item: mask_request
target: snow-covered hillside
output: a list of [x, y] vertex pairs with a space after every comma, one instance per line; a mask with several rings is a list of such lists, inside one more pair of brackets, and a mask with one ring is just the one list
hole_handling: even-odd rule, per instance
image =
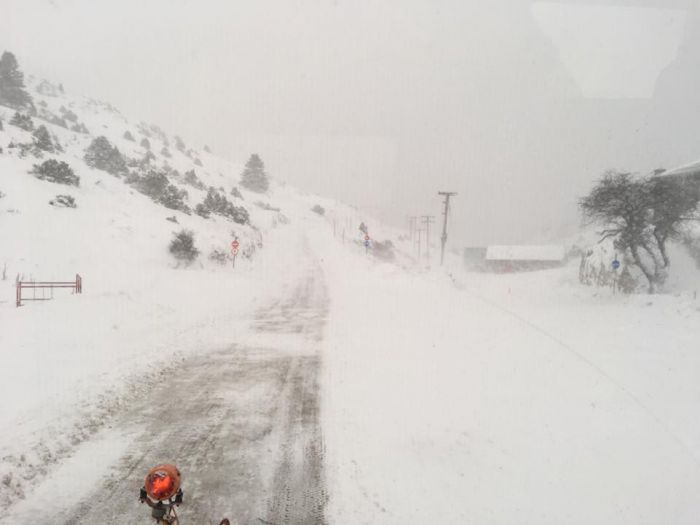
[[[232, 163], [199, 148], [176, 148], [177, 139], [152, 126], [129, 121], [110, 105], [66, 94], [50, 83], [30, 81], [29, 86], [38, 113], [32, 118], [35, 129], [43, 125], [63, 151], [47, 152], [19, 146], [35, 142], [31, 132], [10, 124], [16, 110], [0, 106], [0, 175], [0, 268], [4, 276], [0, 284], [0, 397], [0, 428], [13, 430], [0, 432], [0, 507], [25, 496], [30, 487], [79, 444], [101, 428], [111, 413], [140, 395], [143, 389], [164, 378], [186, 353], [241, 341], [240, 329], [257, 303], [285, 288], [296, 273], [292, 263], [300, 248], [291, 220], [322, 220], [310, 208], [318, 201], [275, 183], [262, 195], [237, 186], [244, 163]], [[210, 185], [249, 213], [250, 222], [242, 225], [216, 213], [208, 218], [167, 208], [140, 192], [123, 177], [87, 166], [84, 153], [96, 136], [105, 136], [126, 158], [139, 160], [152, 155], [147, 168], [167, 173], [170, 183], [187, 192], [186, 204], [192, 209], [204, 200]], [[27, 302], [20, 308], [15, 307], [15, 281], [71, 281], [78, 273], [83, 279], [83, 295], [72, 296], [70, 290], [55, 290], [53, 302]], [[66, 162], [80, 179], [78, 187], [40, 180], [31, 173], [34, 165], [50, 159]], [[199, 257], [186, 268], [167, 251], [174, 233], [184, 229], [192, 231]], [[51, 205], [57, 195], [69, 195], [75, 199], [76, 209]], [[230, 243], [236, 238], [241, 243], [233, 270]], [[48, 297], [52, 292], [24, 290], [25, 297]], [[196, 188], [184, 176], [192, 169], [196, 175]], [[145, 138], [151, 147], [141, 145]]]

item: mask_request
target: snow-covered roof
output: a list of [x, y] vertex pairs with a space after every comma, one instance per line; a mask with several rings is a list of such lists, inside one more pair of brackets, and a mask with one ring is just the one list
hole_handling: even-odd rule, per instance
[[681, 166], [666, 171], [661, 175], [666, 176], [672, 176], [695, 175], [700, 175], [700, 160]]
[[533, 245], [513, 246], [500, 245], [496, 246], [488, 246], [485, 260], [529, 261], [562, 261], [565, 256], [565, 247], [558, 245]]

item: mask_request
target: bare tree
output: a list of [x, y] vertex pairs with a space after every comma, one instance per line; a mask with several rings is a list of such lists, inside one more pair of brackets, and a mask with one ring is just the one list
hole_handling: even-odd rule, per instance
[[581, 210], [587, 220], [601, 224], [605, 228], [600, 232], [602, 240], [613, 237], [617, 249], [628, 250], [635, 264], [647, 278], [649, 293], [653, 293], [665, 281], [670, 261], [667, 250], [667, 241], [681, 236], [683, 222], [698, 218], [697, 208], [700, 197], [699, 191], [689, 191], [681, 179], [659, 176], [644, 178], [633, 177], [631, 173], [608, 171], [588, 195], [580, 201]]

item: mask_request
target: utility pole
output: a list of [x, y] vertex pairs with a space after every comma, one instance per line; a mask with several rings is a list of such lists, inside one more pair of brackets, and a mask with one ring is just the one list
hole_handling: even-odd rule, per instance
[[410, 240], [413, 241], [415, 236], [416, 226], [417, 217], [415, 216], [408, 216], [409, 226], [409, 232]]
[[448, 216], [449, 208], [450, 197], [458, 195], [456, 192], [438, 192], [438, 195], [441, 195], [445, 197], [444, 204], [444, 213], [443, 230], [441, 240], [441, 266], [444, 262], [444, 257], [445, 247], [447, 239], [447, 220]]
[[417, 229], [416, 231], [417, 235], [417, 251], [418, 255], [417, 259], [419, 263], [420, 262], [421, 248], [421, 234], [422, 230], [421, 229]]
[[425, 215], [420, 218], [422, 218], [422, 222], [425, 226], [426, 234], [426, 256], [429, 262], [430, 258], [430, 227], [433, 222], [434, 224], [435, 217], [433, 216]]

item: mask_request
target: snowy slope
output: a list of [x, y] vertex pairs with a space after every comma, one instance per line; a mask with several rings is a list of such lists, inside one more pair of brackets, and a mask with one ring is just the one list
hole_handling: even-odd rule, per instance
[[[286, 214], [293, 214], [297, 222], [306, 217], [319, 220], [310, 210], [313, 200], [274, 183], [266, 196], [239, 189], [244, 199], [233, 197], [228, 191], [237, 185], [243, 164], [232, 163], [201, 150], [180, 152], [175, 147], [175, 139], [150, 126], [129, 121], [107, 104], [63, 94], [54, 89], [51, 95], [39, 94], [30, 86], [40, 116], [33, 118], [35, 127], [44, 124], [65, 151], [21, 158], [18, 149], [8, 145], [31, 142], [31, 134], [9, 124], [15, 110], [0, 106], [4, 130], [0, 130], [0, 192], [0, 266], [7, 278], [0, 282], [0, 406], [0, 507], [23, 497], [51, 468], [104, 425], [110, 414], [158, 380], [184, 355], [241, 340], [241, 331], [253, 306], [281, 289], [294, 272], [293, 262], [299, 250], [296, 226]], [[147, 151], [139, 145], [145, 129], [159, 168], [167, 164], [181, 174], [193, 168], [205, 186], [223, 187], [229, 199], [250, 212], [250, 225], [241, 225], [213, 214], [209, 219], [164, 208], [113, 175], [86, 166], [83, 153], [95, 136], [104, 135], [127, 157], [140, 159]], [[83, 278], [83, 295], [73, 296], [66, 290], [56, 290], [53, 302], [27, 302], [20, 308], [14, 307], [15, 280], [71, 281], [78, 272]], [[51, 157], [68, 163], [80, 178], [79, 188], [40, 180], [29, 173], [33, 165]], [[200, 256], [191, 267], [179, 268], [167, 249], [173, 233], [183, 228], [193, 231]], [[212, 249], [227, 253], [234, 236], [242, 242], [235, 269], [208, 259]], [[69, 110], [90, 133], [74, 132], [40, 118], [65, 115]], [[203, 200], [206, 192], [185, 184], [175, 176], [170, 181], [188, 192], [190, 208]], [[77, 202], [76, 210], [48, 205], [57, 194], [70, 194]], [[262, 202], [281, 211], [265, 209], [254, 203]], [[127, 130], [136, 138], [133, 142], [122, 137]], [[161, 155], [161, 148], [168, 147], [171, 157]]]

